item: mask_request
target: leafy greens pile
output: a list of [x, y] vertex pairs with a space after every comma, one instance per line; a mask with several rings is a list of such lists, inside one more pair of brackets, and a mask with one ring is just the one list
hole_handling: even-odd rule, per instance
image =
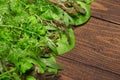
[[[75, 41], [74, 38], [74, 34], [72, 29], [70, 26], [76, 25], [75, 26], [85, 23], [89, 18], [90, 16], [90, 9], [89, 5], [92, 0], [72, 0], [68, 1], [64, 0], [58, 0], [57, 4], [56, 4], [55, 0], [0, 0], [0, 80], [20, 80], [24, 78], [26, 80], [36, 80], [35, 76], [33, 75], [38, 74], [42, 74], [46, 72], [51, 72], [55, 74], [57, 74], [59, 70], [64, 69], [61, 67], [56, 63], [55, 56], [63, 54], [69, 51], [74, 48]], [[75, 11], [77, 9], [71, 4], [76, 3], [75, 6], [77, 3], [77, 7], [83, 10], [83, 13], [78, 11], [78, 12], [74, 14], [72, 13], [67, 12], [67, 8], [68, 9], [72, 10], [74, 7]], [[27, 73], [31, 71], [31, 75]], [[78, 7], [79, 4], [80, 7]]]

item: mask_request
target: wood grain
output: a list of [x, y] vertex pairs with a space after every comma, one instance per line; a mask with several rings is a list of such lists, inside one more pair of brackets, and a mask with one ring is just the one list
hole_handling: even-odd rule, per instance
[[85, 25], [81, 27], [76, 28], [74, 31], [75, 31], [76, 43], [75, 49], [73, 50], [69, 53], [64, 55], [63, 57], [69, 58], [76, 61], [81, 62], [88, 65], [100, 68], [109, 72], [115, 73], [120, 75], [120, 26], [118, 25], [107, 22], [93, 18], [91, 18], [91, 20]]
[[64, 65], [65, 70], [61, 72], [62, 77], [61, 80], [120, 80], [120, 76], [113, 73], [112, 73], [105, 71], [102, 70], [97, 68], [86, 65], [82, 63], [77, 62], [73, 60], [67, 59], [62, 57], [58, 57], [58, 61], [60, 65], [61, 64], [63, 67]]
[[76, 45], [74, 49], [68, 53], [59, 57], [57, 57], [58, 63], [65, 67], [65, 70], [61, 72], [62, 78], [62, 80], [120, 80], [120, 0], [95, 0], [94, 4], [93, 2], [91, 7], [92, 9], [92, 17], [87, 24], [84, 25], [80, 27], [75, 28], [74, 32], [75, 32], [76, 41]]
[[92, 12], [92, 16], [96, 17], [97, 18], [105, 20], [111, 22], [118, 24], [120, 24], [120, 0], [94, 0], [94, 1], [91, 6], [92, 11], [90, 12]]

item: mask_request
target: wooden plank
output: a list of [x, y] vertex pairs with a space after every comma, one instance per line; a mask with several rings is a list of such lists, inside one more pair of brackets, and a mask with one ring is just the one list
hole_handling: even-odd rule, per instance
[[75, 80], [71, 78], [70, 77], [65, 75], [61, 73], [60, 72], [61, 78], [60, 76], [60, 80]]
[[92, 3], [91, 7], [92, 9], [91, 13], [92, 11], [92, 16], [102, 19], [112, 22], [118, 24], [120, 24], [120, 0], [96, 0]]
[[65, 70], [64, 68], [64, 71], [61, 72], [62, 78], [61, 80], [120, 80], [120, 76], [118, 75], [116, 75], [112, 73], [98, 69], [90, 66], [85, 65], [81, 63], [77, 62], [73, 60], [65, 59], [67, 58], [58, 57], [57, 59], [59, 60], [57, 60], [60, 65], [64, 66]]
[[93, 18], [91, 18], [91, 19], [87, 24], [82, 26], [83, 27], [78, 27], [74, 30], [76, 39], [76, 45], [74, 49], [69, 53], [62, 56], [68, 58], [69, 58], [76, 61], [92, 66], [103, 69], [103, 70], [107, 70], [109, 72], [115, 73], [120, 75], [120, 26], [118, 25], [107, 22]]

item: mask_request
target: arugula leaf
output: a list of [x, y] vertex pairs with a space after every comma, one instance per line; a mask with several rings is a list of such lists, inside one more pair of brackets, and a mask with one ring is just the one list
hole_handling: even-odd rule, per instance
[[[64, 54], [69, 51], [73, 49], [75, 45], [75, 40], [74, 33], [72, 29], [69, 25], [80, 25], [85, 23], [90, 17], [90, 3], [94, 0], [88, 0], [84, 1], [80, 0], [79, 1], [75, 0], [79, 9], [79, 5], [84, 11], [85, 8], [85, 14], [79, 13], [71, 14], [66, 11], [62, 8], [52, 3], [47, 0], [0, 0], [0, 80], [20, 80], [23, 76], [28, 80], [37, 80], [33, 77], [35, 76], [31, 76], [26, 72], [31, 70], [36, 74], [43, 74], [47, 72], [51, 72], [55, 74], [57, 74], [59, 70], [62, 70], [63, 68], [57, 64], [55, 57], [58, 55]], [[62, 0], [58, 1], [63, 3], [67, 0]], [[71, 4], [72, 2], [73, 4], [73, 0], [69, 0]]]
[[56, 47], [57, 47], [53, 42], [53, 41], [47, 38], [47, 43], [51, 50], [56, 54], [58, 53]]
[[14, 72], [13, 74], [14, 80], [21, 80], [18, 74]]
[[31, 63], [27, 62], [20, 62], [16, 65], [19, 66], [20, 72], [24, 73], [28, 70], [32, 68], [33, 66]]
[[44, 63], [36, 61], [35, 59], [29, 58], [24, 59], [28, 62], [33, 64], [37, 66], [39, 69], [37, 72], [40, 73], [44, 73], [45, 71], [44, 66], [46, 65]]

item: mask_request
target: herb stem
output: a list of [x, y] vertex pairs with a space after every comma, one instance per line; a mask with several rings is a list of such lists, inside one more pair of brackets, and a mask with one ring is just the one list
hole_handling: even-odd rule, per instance
[[1, 80], [3, 76], [12, 72], [16, 70], [16, 68], [12, 68], [12, 69], [1, 74], [0, 73], [0, 78]]
[[26, 30], [23, 29], [18, 27], [14, 27], [10, 25], [0, 25], [0, 27], [6, 27], [13, 28], [24, 31], [29, 33], [34, 34], [38, 36], [40, 36], [40, 35], [34, 32]]

